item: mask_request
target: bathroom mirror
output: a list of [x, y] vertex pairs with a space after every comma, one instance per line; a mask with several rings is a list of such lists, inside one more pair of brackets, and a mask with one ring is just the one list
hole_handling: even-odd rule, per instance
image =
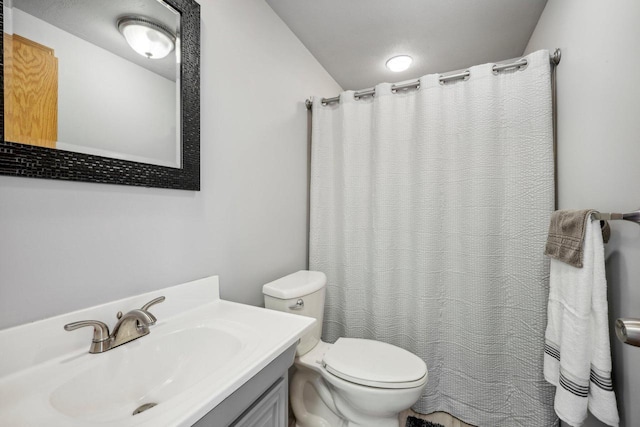
[[[7, 175], [193, 190], [199, 190], [199, 98], [200, 16], [199, 5], [192, 0], [0, 0], [2, 7], [3, 48], [1, 113], [0, 174]], [[143, 32], [143, 44], [140, 48], [132, 38]]]

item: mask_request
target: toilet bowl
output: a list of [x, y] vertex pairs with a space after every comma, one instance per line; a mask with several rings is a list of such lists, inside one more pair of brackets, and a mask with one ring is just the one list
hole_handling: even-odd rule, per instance
[[300, 271], [264, 285], [265, 304], [267, 308], [315, 317], [317, 322], [313, 329], [302, 338], [298, 346], [295, 362], [296, 371], [291, 380], [290, 393], [290, 402], [298, 427], [398, 427], [398, 413], [414, 404], [419, 398], [427, 382], [427, 366], [421, 359], [408, 351], [386, 343], [366, 339], [340, 338], [333, 344], [320, 341], [324, 303], [326, 277], [322, 272]]

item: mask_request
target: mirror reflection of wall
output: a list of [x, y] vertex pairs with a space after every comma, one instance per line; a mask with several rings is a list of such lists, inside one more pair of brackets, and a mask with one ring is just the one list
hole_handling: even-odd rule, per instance
[[[142, 57], [132, 50], [118, 30], [116, 23], [118, 17], [134, 13], [141, 14], [139, 10], [132, 11], [125, 2], [119, 1], [121, 9], [112, 11], [114, 4], [110, 5], [107, 17], [98, 18], [92, 26], [90, 17], [83, 19], [77, 15], [78, 10], [73, 3], [83, 3], [82, 8], [99, 15], [103, 13], [102, 2], [61, 1], [55, 14], [50, 12], [58, 1], [26, 0], [13, 0], [12, 5], [5, 2], [4, 8], [5, 74], [5, 139], [9, 141], [180, 168], [181, 162], [180, 130], [178, 70], [175, 51], [162, 62], [170, 61], [169, 66], [159, 67], [152, 63], [158, 60]], [[126, 53], [140, 58], [124, 58], [104, 43], [97, 44], [88, 37], [78, 37], [88, 26], [93, 31], [107, 33], [111, 43], [119, 44]], [[152, 9], [170, 16], [163, 21], [173, 22], [171, 26], [177, 33], [180, 16], [156, 0], [146, 0]], [[73, 9], [75, 14], [64, 15]], [[83, 25], [73, 26], [81, 20]], [[141, 66], [134, 62], [143, 61]]]

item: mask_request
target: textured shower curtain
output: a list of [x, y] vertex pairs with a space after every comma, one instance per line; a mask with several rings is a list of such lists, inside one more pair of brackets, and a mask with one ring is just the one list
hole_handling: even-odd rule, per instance
[[312, 137], [310, 269], [326, 272], [328, 283], [323, 338], [331, 343], [341, 336], [377, 339], [408, 349], [426, 360], [429, 373], [427, 388], [413, 409], [424, 414], [443, 410], [475, 426], [544, 427], [557, 424], [553, 409], [553, 388], [542, 379], [543, 347], [548, 289], [548, 265], [542, 254], [554, 198], [549, 52], [540, 51], [527, 56], [528, 67], [493, 74], [491, 63], [470, 68], [470, 79], [440, 84], [437, 74], [423, 77], [419, 89], [393, 95], [390, 84], [378, 84], [375, 97], [356, 100], [350, 90], [341, 94], [340, 103], [323, 106], [318, 98], [313, 101]]

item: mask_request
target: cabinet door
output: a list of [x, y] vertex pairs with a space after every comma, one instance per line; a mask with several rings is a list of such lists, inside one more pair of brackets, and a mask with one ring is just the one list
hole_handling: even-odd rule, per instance
[[231, 425], [233, 427], [287, 427], [287, 382], [282, 378], [276, 382], [272, 388], [261, 397], [258, 401], [253, 404], [251, 408]]
[[15, 34], [3, 33], [4, 47], [4, 86], [5, 140], [15, 142], [51, 148], [55, 148], [57, 140], [58, 114], [58, 61], [52, 49]]

